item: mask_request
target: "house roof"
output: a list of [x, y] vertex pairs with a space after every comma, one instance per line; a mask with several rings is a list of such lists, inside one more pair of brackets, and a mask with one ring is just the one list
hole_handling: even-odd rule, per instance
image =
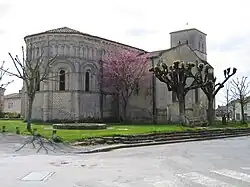
[[5, 94], [4, 99], [8, 99], [21, 97], [21, 94], [19, 93], [14, 93], [10, 94], [6, 95]]
[[91, 37], [102, 40], [109, 42], [114, 43], [127, 47], [135, 49], [143, 52], [148, 52], [144, 50], [139, 48], [134, 47], [129, 45], [114, 41], [107, 39], [92, 35], [85, 33], [83, 33], [79, 31], [66, 27], [62, 27], [60, 28], [53, 29], [51, 30], [47, 30], [47, 31], [34, 34], [25, 36], [24, 39], [25, 40], [30, 37], [37, 36], [39, 35], [52, 33], [57, 34], [76, 34], [84, 36]]

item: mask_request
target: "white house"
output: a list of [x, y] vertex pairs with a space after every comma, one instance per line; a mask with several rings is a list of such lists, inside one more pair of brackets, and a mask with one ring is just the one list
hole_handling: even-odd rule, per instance
[[[237, 121], [241, 121], [242, 119], [241, 107], [240, 103], [236, 101], [235, 104], [235, 110], [233, 106], [230, 106], [230, 111], [232, 111], [232, 114], [235, 120]], [[245, 120], [250, 121], [250, 103], [246, 103], [248, 104], [244, 105], [244, 110]]]
[[4, 96], [4, 112], [9, 112], [16, 113], [20, 114], [21, 112], [21, 93], [19, 92], [20, 93], [15, 93], [9, 94]]

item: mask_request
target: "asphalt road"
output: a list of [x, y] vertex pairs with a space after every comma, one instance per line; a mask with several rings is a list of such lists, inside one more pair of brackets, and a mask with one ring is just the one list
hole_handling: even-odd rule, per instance
[[83, 155], [63, 154], [58, 152], [51, 155], [36, 154], [27, 148], [15, 154], [10, 153], [16, 145], [17, 146], [16, 142], [3, 143], [0, 138], [0, 175], [1, 187], [53, 187], [57, 186], [64, 187], [196, 187], [200, 186], [223, 187], [231, 186], [244, 187], [250, 186], [250, 137], [243, 137], [239, 138], [235, 138], [205, 141], [174, 144], [147, 147], [131, 148], [102, 153]]

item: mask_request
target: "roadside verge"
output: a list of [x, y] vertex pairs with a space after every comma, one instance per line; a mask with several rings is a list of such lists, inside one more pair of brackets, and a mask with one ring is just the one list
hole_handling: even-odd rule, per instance
[[[86, 151], [75, 151], [76, 154], [87, 154], [92, 153], [105, 152], [114, 150], [118, 149], [127, 148], [158, 145], [167, 144], [179, 143], [195, 141], [200, 141], [216, 139], [228, 138], [246, 136], [250, 136], [250, 128], [241, 128], [237, 129], [233, 128], [226, 129], [203, 130], [199, 130], [192, 132], [182, 132], [160, 133], [154, 133], [148, 134], [134, 135], [107, 137], [97, 138], [91, 139], [93, 144], [103, 144], [103, 147], [96, 148]], [[87, 140], [84, 142], [79, 142], [74, 146], [86, 146], [86, 141], [91, 141]]]

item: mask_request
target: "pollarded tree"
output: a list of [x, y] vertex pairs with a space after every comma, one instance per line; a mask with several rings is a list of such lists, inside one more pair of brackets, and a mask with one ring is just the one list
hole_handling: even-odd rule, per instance
[[105, 54], [102, 60], [103, 68], [102, 78], [101, 79], [103, 87], [118, 96], [121, 100], [123, 115], [124, 120], [127, 120], [127, 109], [129, 100], [132, 95], [138, 87], [143, 81], [145, 79], [148, 67], [148, 63], [147, 55], [141, 55], [136, 52], [116, 48], [111, 51], [113, 52], [109, 52]]
[[[27, 125], [27, 130], [32, 133], [31, 124], [31, 120], [33, 103], [35, 98], [35, 95], [38, 89], [39, 89], [40, 83], [49, 79], [48, 75], [49, 75], [51, 67], [54, 62], [55, 57], [51, 58], [45, 58], [42, 48], [40, 54], [38, 50], [37, 53], [33, 55], [33, 49], [32, 51], [33, 46], [31, 45], [30, 45], [27, 50], [29, 58], [26, 58], [24, 50], [24, 47], [22, 47], [22, 60], [20, 60], [18, 56], [14, 57], [9, 53], [10, 56], [17, 72], [17, 73], [10, 71], [7, 69], [1, 68], [1, 70], [8, 74], [8, 75], [18, 77], [16, 78], [22, 79], [26, 88], [25, 91], [27, 92], [28, 100], [27, 117], [26, 115]], [[35, 57], [36, 58], [32, 58], [30, 57]]]
[[[198, 83], [197, 83], [194, 78], [195, 77], [193, 73], [192, 74], [192, 70], [195, 66], [195, 63], [191, 62], [186, 63], [178, 60], [179, 61], [174, 61], [172, 65], [170, 66], [169, 66], [165, 63], [160, 63], [155, 67], [152, 68], [148, 71], [154, 72], [155, 76], [162, 82], [166, 84], [169, 91], [175, 92], [179, 103], [179, 109], [180, 123], [186, 123], [185, 110], [185, 97], [188, 92], [189, 91], [193, 89], [199, 88], [203, 85]], [[190, 84], [188, 84], [188, 80], [192, 80]]]
[[214, 74], [213, 69], [210, 65], [202, 63], [200, 63], [197, 68], [198, 70], [194, 78], [197, 83], [202, 85], [202, 87], [201, 88], [207, 97], [208, 101], [208, 105], [207, 116], [209, 125], [212, 125], [214, 120], [214, 103], [215, 97], [220, 90], [222, 88], [223, 88], [225, 83], [236, 73], [237, 69], [235, 68], [231, 71], [230, 67], [225, 70], [224, 71], [224, 75], [225, 79], [222, 82], [216, 83], [216, 77], [214, 77]]
[[245, 123], [245, 107], [250, 101], [249, 95], [250, 93], [250, 86], [249, 88], [250, 83], [247, 78], [248, 77], [243, 76], [241, 79], [237, 78], [236, 80], [232, 80], [231, 85], [231, 93], [234, 100], [234, 101], [239, 102], [241, 109], [242, 123]]

